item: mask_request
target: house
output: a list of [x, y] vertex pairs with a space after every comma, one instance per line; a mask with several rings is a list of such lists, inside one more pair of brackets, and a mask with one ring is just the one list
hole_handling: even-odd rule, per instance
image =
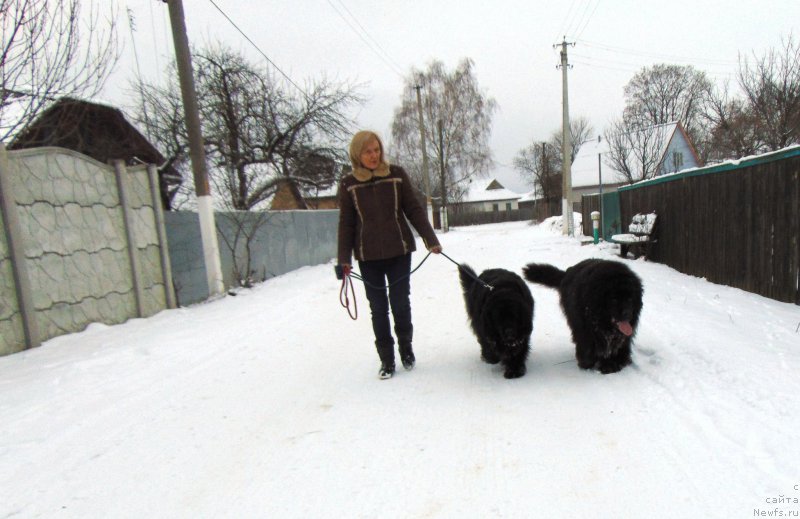
[[493, 178], [473, 181], [472, 182], [467, 192], [459, 203], [453, 204], [458, 211], [469, 212], [469, 211], [482, 212], [510, 211], [519, 209], [519, 201], [522, 197], [522, 195], [506, 189], [500, 182]]
[[165, 209], [170, 209], [172, 199], [183, 178], [171, 165], [167, 164], [164, 156], [127, 120], [122, 111], [115, 107], [73, 98], [63, 97], [46, 109], [30, 124], [23, 129], [9, 144], [9, 150], [49, 146], [61, 147], [81, 153], [103, 163], [108, 163], [112, 160], [124, 160], [127, 165], [146, 164], [157, 165], [162, 203]]
[[281, 182], [276, 192], [273, 196], [270, 206], [270, 210], [278, 211], [279, 210], [303, 210], [310, 209], [295, 182], [288, 180]]
[[334, 184], [326, 189], [312, 188], [304, 194], [293, 181], [284, 181], [273, 196], [270, 206], [270, 210], [309, 210], [338, 209], [338, 184]]
[[537, 221], [541, 221], [551, 216], [562, 214], [561, 198], [543, 199], [536, 189], [522, 195], [518, 202], [519, 209], [530, 214], [532, 219]]
[[[615, 191], [620, 187], [629, 183], [622, 174], [612, 166], [609, 160], [610, 148], [605, 138], [599, 138], [583, 143], [571, 166], [572, 192], [572, 203], [580, 204], [582, 195], [601, 192], [601, 177], [603, 192]], [[652, 132], [655, 138], [654, 147], [658, 151], [658, 164], [656, 176], [701, 166], [700, 160], [684, 129], [678, 121], [652, 127], [643, 131]], [[632, 158], [634, 165], [636, 160]]]
[[335, 183], [326, 189], [313, 189], [304, 196], [304, 198], [309, 209], [338, 209], [338, 183]]

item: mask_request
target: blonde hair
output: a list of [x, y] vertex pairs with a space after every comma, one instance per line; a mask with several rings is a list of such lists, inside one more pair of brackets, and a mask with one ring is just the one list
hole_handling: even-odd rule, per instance
[[366, 144], [373, 139], [377, 140], [380, 147], [381, 155], [381, 163], [378, 169], [388, 168], [388, 162], [386, 161], [384, 147], [381, 139], [374, 131], [368, 130], [364, 130], [356, 133], [352, 138], [349, 149], [349, 155], [354, 171], [358, 169], [363, 169], [363, 166], [360, 161], [360, 156], [363, 149]]

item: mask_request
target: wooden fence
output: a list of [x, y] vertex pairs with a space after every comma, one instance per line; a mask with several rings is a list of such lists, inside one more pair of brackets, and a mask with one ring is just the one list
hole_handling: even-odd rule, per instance
[[451, 226], [461, 226], [496, 223], [528, 220], [540, 222], [549, 217], [561, 214], [561, 209], [560, 200], [547, 201], [541, 200], [534, 203], [528, 203], [515, 210], [483, 211], [465, 210], [458, 208], [448, 208], [448, 221]]
[[619, 194], [621, 220], [625, 225], [636, 212], [656, 212], [658, 216], [657, 242], [652, 245], [649, 259], [666, 264], [684, 273], [705, 278], [710, 281], [736, 287], [784, 302], [800, 304], [800, 147], [792, 147], [781, 151], [759, 156], [736, 164], [724, 164], [667, 176], [621, 188]]

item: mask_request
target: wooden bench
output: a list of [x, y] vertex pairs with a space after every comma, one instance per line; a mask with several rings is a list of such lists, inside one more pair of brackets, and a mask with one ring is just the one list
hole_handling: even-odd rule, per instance
[[611, 241], [620, 245], [620, 256], [627, 257], [628, 252], [631, 252], [635, 258], [642, 256], [648, 257], [650, 244], [655, 242], [654, 233], [658, 215], [654, 212], [645, 214], [639, 213], [633, 216], [627, 234], [616, 234], [611, 237]]

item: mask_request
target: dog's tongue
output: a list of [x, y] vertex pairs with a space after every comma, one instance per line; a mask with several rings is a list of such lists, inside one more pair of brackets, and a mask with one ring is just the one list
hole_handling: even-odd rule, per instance
[[633, 330], [629, 322], [627, 321], [618, 321], [615, 323], [618, 328], [620, 332], [627, 336], [631, 336], [633, 334]]

